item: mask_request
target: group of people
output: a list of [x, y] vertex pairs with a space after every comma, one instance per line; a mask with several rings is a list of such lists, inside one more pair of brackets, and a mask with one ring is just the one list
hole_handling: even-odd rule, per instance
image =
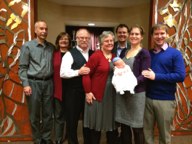
[[[27, 42], [22, 46], [19, 64], [19, 75], [21, 79], [28, 104], [33, 139], [36, 144], [52, 144], [51, 134], [53, 123], [52, 115], [54, 114], [54, 126], [55, 140], [56, 144], [62, 144], [65, 138], [64, 133], [65, 121], [66, 123], [66, 133], [68, 144], [79, 144], [77, 134], [77, 130], [79, 118], [82, 117], [83, 125], [83, 134], [84, 144], [100, 144], [101, 132], [106, 131], [107, 144], [132, 144], [134, 140], [134, 144], [154, 144], [154, 129], [156, 124], [159, 131], [159, 144], [171, 144], [171, 127], [175, 109], [175, 101], [176, 83], [184, 81], [185, 75], [185, 67], [182, 55], [177, 49], [171, 47], [166, 40], [168, 34], [166, 25], [162, 24], [156, 24], [152, 27], [151, 32], [152, 39], [154, 43], [154, 47], [150, 50], [143, 48], [142, 43], [144, 31], [141, 26], [135, 25], [129, 29], [127, 25], [123, 24], [119, 24], [116, 29], [117, 40], [115, 43], [115, 36], [113, 32], [109, 31], [104, 31], [99, 37], [100, 49], [94, 52], [89, 48], [91, 36], [88, 30], [83, 28], [79, 29], [76, 33], [76, 46], [71, 49], [71, 37], [65, 32], [60, 33], [56, 39], [55, 46], [45, 40], [49, 31], [45, 21], [36, 21], [35, 28], [36, 39]], [[131, 86], [121, 91], [115, 89], [123, 84]], [[121, 72], [116, 74], [122, 76], [128, 74], [123, 78], [114, 77], [114, 71], [117, 69]], [[115, 78], [116, 82], [112, 83]]]

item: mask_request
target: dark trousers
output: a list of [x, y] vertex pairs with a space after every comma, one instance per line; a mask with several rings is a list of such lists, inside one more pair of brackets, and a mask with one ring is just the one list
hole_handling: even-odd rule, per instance
[[[101, 135], [101, 131], [97, 131], [90, 129], [87, 128], [87, 132], [88, 132], [87, 136], [88, 140], [87, 138], [87, 144], [100, 144]], [[118, 134], [117, 130], [113, 130], [115, 131], [108, 131], [106, 132], [107, 144], [118, 144]]]
[[54, 98], [54, 127], [55, 141], [60, 141], [60, 142], [64, 141], [65, 137], [64, 139], [64, 135], [65, 119], [66, 119], [65, 116], [64, 106], [64, 102], [59, 100], [56, 98]]
[[36, 144], [43, 140], [47, 142], [45, 143], [51, 143], [51, 134], [53, 123], [52, 115], [53, 113], [52, 97], [53, 93], [53, 82], [50, 78], [50, 80], [42, 81], [44, 80], [29, 80], [29, 83], [32, 89], [32, 95], [28, 96], [26, 96], [27, 98], [29, 112], [30, 116], [30, 120], [32, 131], [33, 138]]
[[[66, 122], [67, 132], [68, 144], [79, 144], [77, 136], [77, 131], [78, 123], [80, 116], [81, 112], [83, 114], [84, 109], [85, 97], [85, 92], [84, 92], [82, 87], [80, 88], [69, 88], [66, 93], [65, 102], [64, 102], [66, 113]], [[83, 134], [85, 140], [86, 138], [86, 130], [83, 130]]]
[[[120, 141], [121, 139], [121, 144], [132, 144], [132, 139], [134, 136], [134, 140], [135, 144], [144, 144], [144, 137], [143, 128], [132, 128], [129, 126], [122, 124], [121, 127], [121, 134]], [[132, 136], [132, 132], [133, 130], [133, 134]]]

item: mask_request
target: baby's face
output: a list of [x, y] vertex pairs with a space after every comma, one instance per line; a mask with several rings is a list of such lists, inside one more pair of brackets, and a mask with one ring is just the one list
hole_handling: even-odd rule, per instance
[[117, 60], [115, 63], [114, 61], [114, 65], [118, 68], [123, 68], [125, 65], [124, 61], [121, 59]]

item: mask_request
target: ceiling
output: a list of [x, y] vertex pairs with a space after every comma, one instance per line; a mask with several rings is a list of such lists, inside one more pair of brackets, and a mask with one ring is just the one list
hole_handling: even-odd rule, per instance
[[149, 0], [47, 0], [58, 4], [64, 5], [75, 6], [82, 6], [99, 7], [109, 7], [118, 8], [129, 7], [129, 6], [141, 4], [148, 3], [151, 1]]

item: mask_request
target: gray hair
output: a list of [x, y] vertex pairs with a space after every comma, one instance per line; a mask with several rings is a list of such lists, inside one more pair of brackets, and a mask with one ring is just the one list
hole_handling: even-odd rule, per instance
[[35, 22], [34, 28], [36, 29], [38, 26], [40, 22], [42, 22], [46, 24], [47, 23], [43, 20], [39, 20]]
[[113, 32], [111, 31], [103, 31], [101, 35], [99, 37], [99, 41], [100, 45], [103, 44], [105, 38], [109, 36], [110, 34], [113, 38], [114, 41], [115, 39], [115, 37]]

